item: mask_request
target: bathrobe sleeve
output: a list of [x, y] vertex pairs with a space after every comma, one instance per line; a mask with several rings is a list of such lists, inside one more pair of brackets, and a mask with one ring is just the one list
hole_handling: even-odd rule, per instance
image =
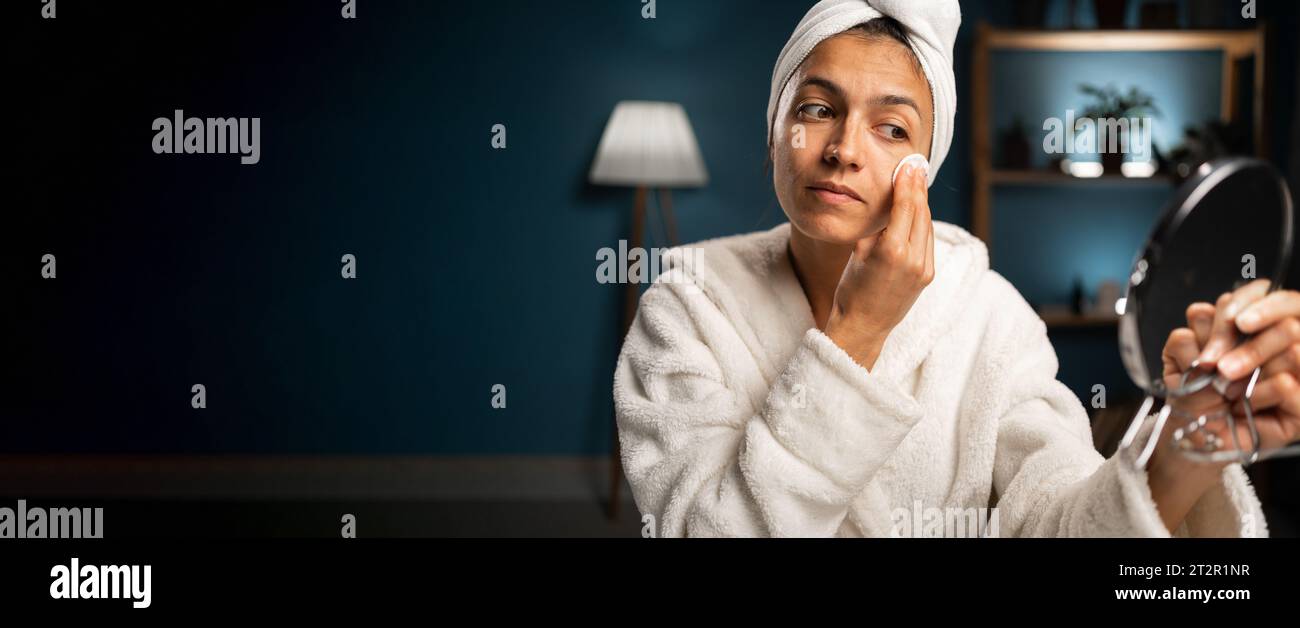
[[743, 368], [753, 369], [752, 360], [735, 355], [746, 350], [735, 330], [705, 295], [682, 284], [654, 284], [644, 296], [617, 363], [614, 381], [614, 395], [623, 463], [640, 513], [655, 515], [659, 536], [834, 536], [843, 524], [850, 504], [922, 416], [919, 404], [892, 382], [871, 375], [820, 331], [809, 329], [764, 396], [736, 385]]
[[[1004, 389], [991, 398], [998, 404], [999, 419], [994, 467], [994, 483], [1001, 536], [1070, 537], [1223, 537], [1268, 536], [1261, 506], [1240, 464], [1226, 466], [1217, 484], [1201, 497], [1173, 536], [1161, 521], [1149, 487], [1146, 471], [1133, 468], [1137, 449], [1123, 450], [1106, 460], [1094, 449], [1088, 417], [1078, 398], [1056, 378], [1058, 363], [1043, 323], [1013, 287], [997, 277], [1005, 316], [993, 316], [983, 367], [1004, 371]], [[1148, 416], [1138, 442], [1144, 442], [1155, 421]]]

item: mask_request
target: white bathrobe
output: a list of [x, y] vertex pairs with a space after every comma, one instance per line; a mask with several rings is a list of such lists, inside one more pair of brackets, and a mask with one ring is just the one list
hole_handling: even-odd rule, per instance
[[[984, 244], [955, 225], [934, 222], [936, 276], [888, 338], [874, 368], [866, 371], [818, 329], [788, 257], [789, 222], [767, 231], [706, 241], [669, 250], [661, 265], [666, 268], [644, 295], [616, 365], [614, 393], [624, 468], [640, 513], [653, 515], [659, 536], [909, 536], [917, 529], [913, 514], [980, 512], [995, 518], [997, 536], [1122, 537], [1169, 537], [1152, 498], [1145, 472], [1132, 468], [1132, 449], [1105, 460], [1093, 447], [1088, 416], [1075, 394], [1055, 379], [1058, 363], [1043, 322], [1008, 281], [990, 269]], [[1174, 536], [1267, 536], [1260, 504], [1241, 466], [1234, 463], [1198, 502]], [[923, 535], [952, 534], [951, 528], [927, 527]]]

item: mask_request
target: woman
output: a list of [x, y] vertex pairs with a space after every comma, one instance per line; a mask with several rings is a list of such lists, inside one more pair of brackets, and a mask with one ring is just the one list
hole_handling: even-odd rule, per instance
[[[988, 267], [986, 247], [959, 227], [932, 221], [926, 193], [950, 146], [956, 101], [951, 56], [960, 16], [956, 0], [823, 0], [809, 11], [778, 58], [767, 112], [774, 190], [789, 221], [772, 230], [703, 242], [699, 264], [684, 265], [680, 248], [665, 256], [669, 270], [644, 295], [616, 367], [614, 391], [624, 466], [640, 511], [652, 515], [661, 536], [906, 536], [916, 532], [907, 515], [922, 511], [966, 512], [991, 507], [999, 536], [1266, 536], [1261, 507], [1240, 464], [1197, 464], [1162, 447], [1143, 470], [1129, 449], [1106, 460], [1093, 448], [1088, 418], [1078, 399], [1055, 378], [1058, 364], [1042, 322], [1011, 285]], [[1217, 303], [1189, 307], [1189, 327], [1173, 333], [1166, 348], [1167, 376], [1175, 378], [1198, 358], [1235, 380], [1264, 364], [1266, 381], [1255, 395], [1271, 446], [1296, 433], [1300, 295], [1279, 292], [1263, 300], [1258, 286], [1249, 286]], [[1222, 397], [1210, 389], [1184, 401], [1185, 412], [1227, 407], [1239, 385]], [[891, 180], [896, 164], [914, 152], [927, 157], [930, 168], [904, 168]], [[1234, 325], [1248, 331], [1271, 330], [1233, 351]], [[926, 535], [952, 534], [927, 527]]]

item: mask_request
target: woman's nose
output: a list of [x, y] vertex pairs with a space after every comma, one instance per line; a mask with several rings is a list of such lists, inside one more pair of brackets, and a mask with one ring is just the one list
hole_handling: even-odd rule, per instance
[[840, 131], [827, 145], [824, 157], [829, 163], [844, 166], [855, 171], [863, 169], [862, 157], [863, 153], [860, 138], [862, 133], [855, 124], [845, 124], [840, 127]]

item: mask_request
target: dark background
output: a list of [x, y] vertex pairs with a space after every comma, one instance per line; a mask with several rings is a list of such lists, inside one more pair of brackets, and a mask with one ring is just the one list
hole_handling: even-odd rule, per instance
[[[338, 1], [59, 2], [57, 20], [40, 20], [37, 0], [0, 5], [5, 53], [5, 187], [3, 336], [6, 367], [0, 403], [0, 451], [11, 453], [606, 454], [612, 439], [612, 374], [619, 343], [622, 286], [595, 283], [595, 252], [627, 237], [631, 191], [585, 183], [596, 145], [614, 103], [628, 98], [681, 101], [691, 118], [712, 178], [708, 187], [676, 193], [681, 238], [687, 242], [770, 227], [784, 220], [763, 170], [765, 106], [773, 61], [810, 1], [660, 0], [656, 20], [642, 20], [637, 0], [476, 3], [358, 0], [358, 20], [341, 20]], [[1070, 287], [1062, 279], [1122, 275], [1170, 189], [1089, 198], [1042, 191], [1011, 191], [999, 203], [1023, 214], [996, 222], [995, 265], [1034, 302], [1060, 300]], [[1005, 1], [967, 2], [955, 54], [959, 101], [955, 141], [929, 198], [936, 218], [969, 227], [971, 50], [977, 21], [1012, 26], [1018, 5]], [[261, 117], [261, 163], [244, 167], [236, 155], [153, 155], [151, 121], [177, 109], [192, 117]], [[1259, 1], [1258, 16], [1272, 25], [1269, 118], [1274, 164], [1291, 174], [1298, 25], [1295, 3]], [[1106, 383], [1116, 398], [1133, 391], [1118, 361], [1113, 328], [1054, 331], [1063, 380], [1086, 400], [1092, 383]], [[58, 255], [58, 280], [39, 278], [43, 253]], [[341, 280], [339, 257], [357, 255], [358, 280]], [[206, 385], [208, 408], [190, 409], [191, 385]], [[508, 387], [508, 409], [490, 408], [491, 386]], [[491, 127], [507, 125], [508, 149], [491, 149]], [[1195, 84], [1205, 60], [1192, 54], [1182, 75]], [[998, 99], [1027, 99], [1027, 87], [1012, 80]], [[648, 247], [668, 244], [652, 224]], [[1235, 19], [1236, 3], [1224, 2], [1225, 23]], [[1073, 252], [1044, 262], [1044, 252]]]

